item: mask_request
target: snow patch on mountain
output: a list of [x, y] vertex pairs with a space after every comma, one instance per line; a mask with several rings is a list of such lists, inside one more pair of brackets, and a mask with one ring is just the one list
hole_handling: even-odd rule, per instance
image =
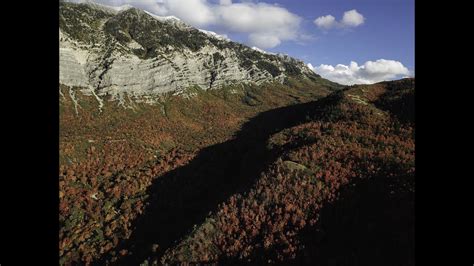
[[77, 0], [75, 1], [68, 1], [70, 2], [74, 2], [84, 4], [86, 4], [97, 9], [107, 12], [116, 14], [116, 13], [127, 10], [133, 8], [135, 8], [131, 5], [127, 4], [119, 6], [113, 6], [97, 3], [91, 0]]
[[263, 54], [272, 55], [278, 55], [275, 53], [269, 52], [254, 46], [250, 48], [252, 49]]
[[231, 41], [228, 37], [227, 35], [221, 35], [216, 33], [212, 31], [202, 30], [204, 29], [197, 29], [201, 32], [211, 37], [215, 38], [219, 40], [227, 41]]
[[146, 13], [151, 16], [160, 21], [171, 21], [169, 20], [181, 21], [178, 17], [172, 16], [159, 16], [150, 12], [149, 12], [145, 10], [142, 10]]
[[252, 48], [252, 49], [261, 53], [266, 54], [267, 54], [267, 52], [257, 47], [254, 46], [250, 48]]

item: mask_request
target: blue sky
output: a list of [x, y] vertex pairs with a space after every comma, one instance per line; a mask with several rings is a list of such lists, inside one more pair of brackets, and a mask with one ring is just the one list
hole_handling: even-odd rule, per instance
[[[296, 1], [286, 0], [272, 1], [284, 6], [291, 12], [297, 14], [303, 18], [302, 27], [305, 32], [313, 35], [316, 39], [303, 44], [289, 41], [283, 43], [279, 46], [266, 50], [277, 52], [281, 51], [315, 65], [324, 64], [348, 64], [351, 60], [362, 63], [370, 60], [389, 59], [399, 61], [410, 70], [414, 69], [414, 0], [300, 0]], [[364, 24], [349, 30], [332, 30], [325, 32], [317, 28], [313, 22], [318, 17], [330, 14], [339, 20], [345, 11], [355, 9], [365, 17]]]
[[[273, 1], [258, 1], [273, 4], [277, 4], [302, 18], [300, 31], [309, 36], [309, 40], [285, 41], [275, 47], [264, 50], [277, 53], [285, 53], [316, 66], [323, 64], [334, 66], [341, 64], [348, 66], [352, 60], [361, 65], [368, 61], [375, 61], [380, 59], [393, 60], [399, 62], [409, 70], [408, 76], [414, 76], [414, 0], [300, 0], [296, 1], [286, 0], [277, 0]], [[364, 23], [358, 27], [326, 30], [318, 28], [314, 23], [315, 19], [322, 16], [331, 15], [337, 20], [341, 19], [344, 12], [354, 9], [364, 17]], [[351, 84], [358, 83], [369, 83], [400, 78], [407, 74], [388, 76], [382, 74], [380, 78], [368, 79], [360, 72], [356, 78], [350, 71], [349, 74], [336, 77], [330, 73], [325, 75], [320, 73], [325, 77], [341, 83]], [[227, 33], [231, 39], [249, 44], [244, 34], [237, 34]], [[315, 71], [324, 73], [324, 69], [316, 69]]]
[[[369, 83], [400, 78], [414, 75], [414, 0], [267, 0], [263, 1], [251, 0], [92, 0], [99, 3], [114, 6], [131, 5], [161, 16], [174, 16], [197, 28], [214, 31], [236, 41], [274, 53], [283, 53], [302, 60], [317, 73], [328, 79], [344, 84]], [[75, 2], [85, 0], [70, 0]]]

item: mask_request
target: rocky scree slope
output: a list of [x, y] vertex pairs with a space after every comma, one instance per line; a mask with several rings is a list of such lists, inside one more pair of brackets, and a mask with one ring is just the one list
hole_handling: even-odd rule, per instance
[[94, 95], [99, 102], [105, 96], [110, 96], [114, 99], [123, 99], [125, 94], [138, 98], [145, 95], [156, 95], [161, 93], [195, 87], [206, 90], [221, 87], [225, 85], [243, 83], [261, 84], [267, 82], [276, 82], [283, 83], [291, 77], [316, 81], [322, 78], [313, 72], [301, 61], [282, 55], [267, 54], [228, 40], [212, 33], [196, 29], [173, 17], [159, 17], [133, 7], [123, 8], [110, 8], [91, 3], [79, 4], [63, 2], [60, 5], [60, 83], [70, 87], [80, 87], [82, 92], [87, 95]]

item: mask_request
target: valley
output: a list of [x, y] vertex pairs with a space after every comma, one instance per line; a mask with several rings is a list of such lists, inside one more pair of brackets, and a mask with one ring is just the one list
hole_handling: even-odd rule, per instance
[[60, 2], [59, 152], [59, 243], [60, 265], [171, 265], [180, 264], [387, 265], [414, 265], [415, 127], [414, 103], [415, 79], [409, 78], [366, 85], [345, 86], [322, 78], [301, 61], [282, 54], [273, 54], [234, 42], [215, 33], [194, 28], [175, 17], [161, 17], [130, 6], [113, 8], [93, 3]]

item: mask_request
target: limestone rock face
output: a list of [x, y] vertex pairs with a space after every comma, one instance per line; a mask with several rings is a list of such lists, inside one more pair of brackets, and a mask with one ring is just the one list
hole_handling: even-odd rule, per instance
[[86, 87], [89, 85], [89, 81], [87, 75], [85, 71], [85, 63], [81, 64], [76, 55], [77, 52], [75, 50], [68, 48], [60, 48], [60, 60], [59, 64], [60, 72], [60, 82], [66, 85], [77, 86], [82, 87]]
[[217, 88], [230, 84], [249, 83], [258, 84], [275, 81], [282, 82], [291, 75], [303, 78], [314, 78], [319, 76], [315, 74], [301, 61], [285, 56], [268, 54], [228, 40], [214, 33], [193, 28], [174, 17], [159, 17], [131, 7], [114, 9], [91, 4], [78, 4], [61, 2], [60, 10], [60, 83], [72, 87], [80, 87], [100, 97], [105, 94], [120, 98], [125, 94], [136, 96], [151, 95], [198, 86], [203, 90]]

